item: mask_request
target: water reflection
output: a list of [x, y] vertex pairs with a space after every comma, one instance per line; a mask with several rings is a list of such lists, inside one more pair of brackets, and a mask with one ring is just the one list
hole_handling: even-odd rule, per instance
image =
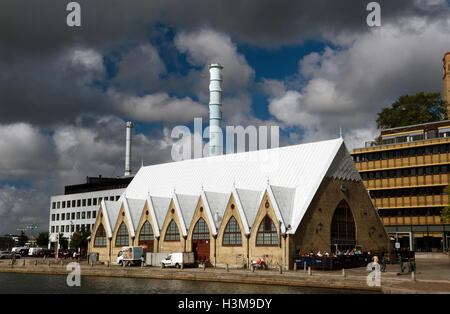
[[0, 273], [0, 294], [15, 293], [23, 293], [66, 294], [75, 293], [79, 294], [88, 293], [98, 293], [103, 294], [116, 293], [120, 294], [129, 293], [170, 294], [271, 294], [304, 294], [319, 293], [323, 294], [334, 293], [368, 293], [363, 291], [351, 290], [299, 287], [275, 286], [252, 284], [223, 283], [194, 281], [133, 278], [101, 277], [85, 276], [81, 278], [81, 287], [68, 287], [66, 283], [66, 276], [62, 275], [28, 274], [4, 273]]

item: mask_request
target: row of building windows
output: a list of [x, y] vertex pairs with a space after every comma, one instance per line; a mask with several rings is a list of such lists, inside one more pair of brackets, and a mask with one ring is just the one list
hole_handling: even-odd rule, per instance
[[111, 201], [116, 201], [121, 197], [117, 195], [117, 196], [102, 197], [96, 198], [80, 199], [76, 200], [58, 201], [52, 202], [52, 209], [68, 208], [72, 208], [90, 206], [96, 206], [100, 204], [103, 199]]
[[443, 154], [450, 153], [450, 144], [440, 144], [442, 145], [437, 145], [421, 147], [409, 148], [399, 149], [379, 152], [358, 154], [353, 156], [354, 162], [361, 162], [381, 160], [385, 160], [389, 159], [410, 157], [421, 156], [435, 154]]
[[376, 190], [369, 191], [371, 198], [385, 198], [394, 197], [417, 196], [422, 196], [437, 195], [444, 194], [444, 190], [445, 186], [435, 186], [431, 187], [411, 188], [398, 189]]
[[363, 180], [382, 179], [392, 178], [409, 177], [428, 175], [446, 174], [450, 173], [450, 165], [439, 165], [441, 166], [436, 166], [418, 167], [398, 169], [386, 170], [379, 171], [361, 172], [360, 174]]
[[442, 207], [437, 207], [433, 208], [412, 208], [390, 209], [386, 209], [378, 210], [378, 213], [380, 217], [404, 217], [427, 216], [439, 216], [441, 215]]
[[[267, 216], [266, 216], [259, 227], [256, 239], [256, 246], [278, 246], [279, 244], [278, 234], [274, 222]], [[227, 246], [242, 246], [242, 234], [236, 219], [232, 216], [225, 227], [222, 245]], [[210, 239], [209, 229], [204, 219], [200, 218], [194, 228], [192, 239], [195, 240]], [[115, 246], [125, 246], [129, 245], [129, 234], [126, 225], [122, 222], [116, 235]], [[166, 241], [180, 241], [180, 232], [174, 220], [171, 220], [166, 231], [164, 239]], [[152, 229], [149, 223], [147, 221], [142, 227], [138, 238], [139, 243], [154, 239]], [[94, 241], [94, 247], [106, 247], [106, 233], [102, 223], [97, 230]]]
[[94, 227], [94, 224], [76, 224], [78, 225], [70, 224], [72, 225], [51, 226], [51, 233], [57, 233], [61, 232], [62, 233], [66, 232], [71, 232], [80, 231], [83, 227], [86, 231], [90, 232]]
[[52, 214], [51, 217], [52, 221], [59, 221], [61, 217], [61, 221], [67, 220], [92, 219], [90, 218], [95, 219], [96, 217], [97, 212], [95, 211], [85, 211], [81, 212], [77, 212], [56, 214]]

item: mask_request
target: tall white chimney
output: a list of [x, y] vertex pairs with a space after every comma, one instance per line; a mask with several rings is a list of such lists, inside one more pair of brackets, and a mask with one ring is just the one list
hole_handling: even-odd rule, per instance
[[131, 122], [126, 122], [126, 145], [125, 164], [125, 171], [124, 175], [127, 176], [131, 174], [131, 165], [130, 167], [131, 159], [131, 151], [132, 133], [133, 123]]
[[222, 118], [222, 71], [223, 67], [219, 64], [211, 64], [209, 68], [210, 74], [210, 83], [209, 87], [210, 93], [210, 101], [209, 105], [210, 117], [210, 130], [209, 153], [210, 156], [214, 156], [221, 155], [223, 151], [222, 144], [223, 143], [222, 138], [221, 122]]

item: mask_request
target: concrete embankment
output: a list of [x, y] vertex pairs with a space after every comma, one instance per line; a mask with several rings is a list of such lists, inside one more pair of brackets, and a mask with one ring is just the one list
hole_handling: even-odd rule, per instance
[[[388, 272], [381, 274], [381, 286], [368, 286], [367, 281], [367, 272], [364, 268], [354, 269], [334, 271], [314, 271], [310, 273], [304, 270], [280, 272], [276, 270], [252, 271], [244, 269], [231, 269], [227, 271], [222, 268], [207, 268], [163, 269], [156, 267], [122, 267], [115, 265], [108, 266], [101, 264], [97, 264], [92, 267], [85, 262], [79, 263], [82, 276], [97, 276], [112, 277], [184, 280], [218, 282], [306, 287], [328, 288], [345, 290], [361, 290], [370, 293], [404, 294], [431, 293], [435, 294], [442, 293], [450, 293], [450, 280], [447, 260], [443, 263], [429, 260], [417, 264], [422, 271], [418, 271], [413, 278], [409, 273], [397, 275], [397, 265], [388, 265]], [[71, 271], [66, 269], [70, 260], [57, 261], [51, 260], [26, 259], [16, 261], [15, 265], [10, 265], [11, 261], [0, 261], [0, 272], [8, 272], [38, 274], [52, 274], [67, 275]]]
[[[96, 265], [92, 266], [81, 263], [81, 276], [99, 276], [133, 278], [169, 279], [218, 282], [273, 285], [307, 287], [361, 290], [369, 292], [381, 292], [381, 287], [369, 287], [366, 282], [366, 278], [359, 276], [346, 276], [345, 278], [340, 274], [322, 274], [312, 271], [310, 276], [307, 272], [301, 271], [284, 271], [282, 274], [275, 270], [255, 271], [240, 269], [230, 269], [228, 272], [224, 269], [207, 268], [204, 270], [200, 268], [170, 269], [161, 269], [157, 267], [121, 267], [114, 265], [108, 267], [104, 265]], [[36, 264], [32, 263], [27, 263], [24, 267], [23, 262], [18, 261], [15, 265], [11, 266], [6, 263], [0, 263], [0, 272], [8, 272], [38, 274], [53, 274], [66, 275], [71, 272], [66, 269], [67, 262], [60, 263], [54, 261]]]

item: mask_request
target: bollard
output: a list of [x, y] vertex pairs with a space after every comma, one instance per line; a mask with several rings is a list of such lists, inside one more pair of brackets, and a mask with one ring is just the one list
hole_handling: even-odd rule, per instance
[[229, 266], [230, 265], [226, 264], [226, 272], [229, 272]]
[[283, 272], [282, 266], [280, 264], [279, 266], [279, 273], [282, 274]]
[[343, 267], [342, 271], [342, 275], [345, 279], [346, 275], [345, 270]]
[[94, 264], [92, 260], [90, 261], [91, 269], [94, 265]]
[[184, 269], [184, 263], [181, 263], [181, 269]]
[[297, 271], [297, 265], [298, 264], [294, 263], [294, 269], [292, 270]]
[[163, 263], [161, 263], [160, 268], [163, 269], [164, 267]]
[[254, 265], [251, 265], [251, 272], [254, 272], [255, 270], [255, 269]]
[[203, 269], [205, 272], [206, 267], [206, 263], [203, 263]]
[[141, 268], [142, 268], [146, 265], [145, 264], [142, 260], [141, 264]]
[[312, 276], [311, 268], [312, 267], [308, 266], [308, 275], [311, 276]]
[[411, 279], [412, 281], [416, 281], [415, 274], [414, 270], [412, 273], [411, 271]]
[[307, 269], [307, 265], [305, 261], [304, 263], [304, 270], [306, 273]]
[[50, 261], [48, 261], [48, 267], [50, 267]]
[[24, 258], [23, 262], [23, 266], [27, 265], [26, 264], [26, 260]]
[[34, 265], [37, 266], [37, 261], [36, 259]]
[[122, 267], [123, 267], [127, 266], [124, 264], [126, 264], [123, 260], [122, 263]]
[[64, 264], [63, 265], [63, 260], [62, 261], [61, 259], [60, 264], [62, 268]]

